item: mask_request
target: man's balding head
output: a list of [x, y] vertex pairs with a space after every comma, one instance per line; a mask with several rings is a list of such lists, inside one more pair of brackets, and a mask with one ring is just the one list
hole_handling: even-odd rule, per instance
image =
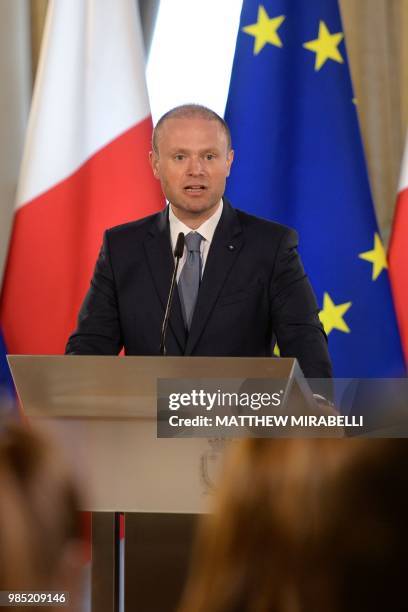
[[158, 121], [153, 131], [152, 140], [152, 146], [153, 150], [157, 155], [159, 152], [159, 146], [160, 132], [162, 127], [165, 122], [171, 119], [194, 119], [198, 118], [210, 121], [215, 121], [219, 123], [225, 133], [228, 151], [231, 150], [231, 134], [228, 126], [222, 117], [221, 117], [214, 111], [202, 105], [196, 104], [185, 104], [174, 108], [165, 113]]

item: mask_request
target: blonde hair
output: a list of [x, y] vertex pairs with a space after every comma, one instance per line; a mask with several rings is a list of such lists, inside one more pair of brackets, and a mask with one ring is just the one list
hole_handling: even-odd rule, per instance
[[250, 439], [236, 443], [229, 459], [215, 505], [214, 513], [205, 517], [201, 525], [191, 574], [179, 612], [353, 612], [402, 609], [405, 598], [408, 505], [406, 492], [408, 485], [408, 443], [404, 440], [332, 439], [308, 439], [278, 440]]

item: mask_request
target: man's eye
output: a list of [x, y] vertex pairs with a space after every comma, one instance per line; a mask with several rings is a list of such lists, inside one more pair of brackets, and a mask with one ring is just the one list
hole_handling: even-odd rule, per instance
[[175, 159], [179, 161], [183, 160], [186, 157], [182, 154], [177, 154], [176, 156], [175, 154]]
[[207, 154], [206, 157], [207, 160], [211, 160], [215, 158], [215, 155], [213, 154]]

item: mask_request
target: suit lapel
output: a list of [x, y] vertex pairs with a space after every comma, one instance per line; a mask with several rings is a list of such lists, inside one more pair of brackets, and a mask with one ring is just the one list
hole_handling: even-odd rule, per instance
[[205, 326], [229, 272], [235, 262], [243, 244], [243, 236], [241, 227], [235, 211], [224, 197], [223, 212], [215, 232], [208, 255], [193, 317], [185, 351], [185, 355], [190, 355], [204, 330]]
[[[146, 255], [152, 276], [154, 284], [163, 308], [163, 317], [165, 312], [174, 264], [174, 260], [171, 248], [171, 244], [168, 219], [168, 211], [167, 208], [160, 213], [147, 236], [144, 244]], [[176, 286], [173, 296], [173, 301], [170, 315], [169, 324], [180, 346], [182, 353], [184, 353], [186, 341], [186, 332], [182, 314], [178, 292]]]

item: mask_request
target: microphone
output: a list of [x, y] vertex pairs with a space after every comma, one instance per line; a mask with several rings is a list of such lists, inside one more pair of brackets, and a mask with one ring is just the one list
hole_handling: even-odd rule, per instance
[[159, 351], [162, 356], [166, 355], [166, 350], [165, 343], [166, 335], [170, 313], [173, 297], [179, 263], [184, 251], [185, 236], [183, 232], [180, 232], [178, 235], [174, 251], [175, 263], [166, 308], [162, 326], [160, 347]]
[[176, 265], [178, 265], [179, 261], [179, 260], [182, 256], [184, 251], [185, 237], [184, 233], [180, 232], [177, 238], [176, 245], [174, 251], [174, 256], [177, 260]]

